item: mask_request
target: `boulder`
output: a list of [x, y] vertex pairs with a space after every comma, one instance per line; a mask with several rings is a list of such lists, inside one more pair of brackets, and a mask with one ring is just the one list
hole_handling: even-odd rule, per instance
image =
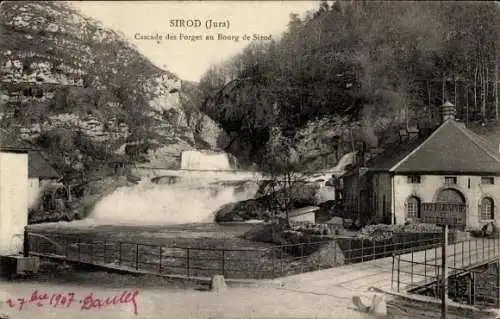
[[270, 212], [268, 211], [265, 198], [258, 198], [241, 201], [234, 203], [227, 204], [221, 207], [215, 214], [215, 221], [218, 222], [243, 221], [252, 220], [269, 220], [271, 216]]
[[248, 240], [258, 242], [273, 243], [277, 243], [283, 241], [281, 237], [281, 233], [285, 230], [283, 225], [275, 224], [260, 224], [256, 225], [240, 237]]
[[215, 221], [218, 222], [229, 221], [233, 221], [235, 213], [233, 210], [234, 210], [237, 203], [228, 203], [219, 208], [215, 215]]
[[225, 281], [224, 276], [220, 275], [216, 275], [212, 277], [211, 288], [212, 291], [217, 292], [221, 292], [227, 289], [227, 287]]
[[343, 229], [344, 221], [341, 217], [336, 216], [326, 222], [326, 224], [333, 225], [333, 226], [342, 227]]
[[151, 179], [151, 182], [158, 184], [174, 184], [178, 183], [181, 179], [181, 177], [179, 176], [159, 176]]
[[357, 295], [352, 298], [353, 304], [357, 307], [360, 312], [372, 314], [378, 317], [384, 317], [388, 315], [387, 309], [387, 305], [386, 301], [385, 296], [379, 294], [375, 294], [369, 298], [369, 296]]
[[494, 235], [498, 233], [498, 230], [496, 226], [493, 222], [488, 222], [490, 223], [485, 224], [482, 229], [483, 234], [485, 237], [489, 237]]
[[329, 241], [331, 242], [322, 243], [315, 252], [311, 253], [307, 258], [306, 264], [310, 264], [314, 266], [314, 268], [329, 268], [345, 264], [345, 258], [344, 254], [342, 250], [336, 241]]

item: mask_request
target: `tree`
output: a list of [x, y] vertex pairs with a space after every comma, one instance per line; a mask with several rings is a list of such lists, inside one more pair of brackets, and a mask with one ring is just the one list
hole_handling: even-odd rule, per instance
[[274, 222], [281, 221], [289, 228], [289, 213], [293, 207], [294, 201], [297, 197], [297, 188], [301, 175], [299, 171], [299, 159], [292, 147], [292, 138], [284, 136], [279, 128], [273, 128], [268, 142], [265, 148], [267, 152], [261, 165], [262, 170], [268, 179], [268, 183], [264, 192], [268, 202], [268, 208], [272, 214]]
[[[316, 12], [304, 19], [291, 13], [287, 30], [279, 40], [260, 46], [250, 45], [240, 54], [207, 72], [206, 82], [215, 83], [209, 79], [220, 73], [219, 78], [228, 80], [221, 86], [210, 86], [212, 96], [207, 95], [212, 117], [220, 122], [225, 130], [236, 136], [236, 140], [242, 144], [241, 150], [251, 150], [250, 154], [264, 154], [267, 142], [273, 127], [279, 127], [285, 136], [292, 136], [310, 123], [325, 117], [343, 116], [352, 122], [360, 121], [381, 136], [410, 123], [436, 125], [443, 99], [448, 98], [457, 106], [458, 118], [469, 117], [469, 103], [476, 106], [475, 110], [485, 120], [498, 115], [498, 53], [500, 49], [500, 16], [497, 4], [479, 3], [422, 2], [336, 1], [330, 6], [323, 0]], [[280, 101], [278, 119], [268, 116], [274, 101]], [[230, 77], [224, 77], [228, 68], [233, 70]]]

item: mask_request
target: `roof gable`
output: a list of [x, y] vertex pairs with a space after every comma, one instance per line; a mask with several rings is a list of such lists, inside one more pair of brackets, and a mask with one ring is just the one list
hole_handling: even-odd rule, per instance
[[28, 144], [23, 142], [14, 134], [4, 129], [0, 129], [0, 151], [9, 152], [26, 152], [30, 150], [31, 148]]
[[34, 147], [18, 138], [13, 132], [0, 128], [0, 151], [7, 152], [17, 152], [28, 153], [28, 177], [31, 178], [46, 178], [44, 179], [57, 178], [60, 176], [58, 173], [49, 163]]
[[368, 171], [388, 171], [402, 160], [415, 149], [425, 141], [427, 137], [417, 137], [417, 138], [408, 140], [404, 142], [399, 142], [387, 145], [382, 153], [372, 159], [368, 163]]
[[45, 158], [43, 158], [41, 154], [37, 152], [29, 152], [28, 163], [28, 178], [37, 178], [48, 179], [57, 178], [60, 176], [56, 170], [51, 166]]
[[417, 172], [451, 172], [484, 173], [500, 173], [500, 155], [494, 146], [490, 142], [452, 120], [447, 120], [423, 142], [390, 169], [390, 171], [402, 173]]

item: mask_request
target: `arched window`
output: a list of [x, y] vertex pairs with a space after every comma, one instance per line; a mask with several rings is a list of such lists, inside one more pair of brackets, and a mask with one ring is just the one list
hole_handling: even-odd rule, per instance
[[440, 191], [437, 198], [437, 202], [442, 203], [450, 203], [461, 204], [465, 204], [465, 198], [462, 193], [457, 190], [451, 188], [447, 188]]
[[418, 197], [412, 196], [408, 198], [406, 202], [407, 218], [420, 218], [420, 200]]
[[494, 219], [494, 202], [492, 198], [488, 197], [484, 197], [481, 202], [480, 211], [480, 218], [483, 220], [487, 220]]

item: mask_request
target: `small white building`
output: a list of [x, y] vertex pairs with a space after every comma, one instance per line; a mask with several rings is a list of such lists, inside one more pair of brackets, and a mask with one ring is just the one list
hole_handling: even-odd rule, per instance
[[15, 254], [22, 251], [23, 234], [24, 228], [28, 223], [28, 208], [35, 203], [40, 194], [40, 185], [44, 180], [57, 178], [58, 174], [41, 155], [32, 149], [28, 144], [24, 143], [14, 134], [0, 128], [0, 254], [4, 255], [11, 254]]
[[15, 254], [22, 251], [23, 235], [24, 228], [28, 222], [28, 153], [29, 149], [10, 134], [3, 130], [0, 130], [0, 254], [4, 255]]
[[317, 223], [316, 222], [316, 214], [319, 210], [319, 207], [315, 206], [309, 206], [297, 209], [296, 209], [290, 212], [289, 211], [288, 217], [290, 222], [305, 222], [313, 224]]

